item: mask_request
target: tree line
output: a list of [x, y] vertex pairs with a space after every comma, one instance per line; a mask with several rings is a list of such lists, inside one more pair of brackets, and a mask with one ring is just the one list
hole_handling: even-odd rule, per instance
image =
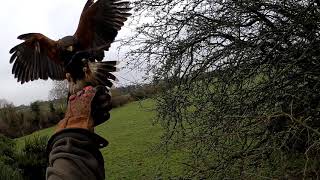
[[[67, 104], [67, 83], [63, 82], [54, 82], [53, 88], [51, 89], [49, 97], [50, 101], [37, 101], [33, 102], [28, 106], [24, 106], [24, 105], [16, 107], [8, 101], [4, 99], [0, 99], [0, 133], [12, 138], [20, 137], [41, 129], [53, 126], [59, 122], [64, 116], [65, 111]], [[130, 102], [143, 99], [152, 97], [156, 92], [156, 88], [149, 84], [142, 84], [140, 85], [127, 85], [129, 86], [115, 88], [110, 90], [112, 95], [112, 107], [115, 108], [122, 106]]]

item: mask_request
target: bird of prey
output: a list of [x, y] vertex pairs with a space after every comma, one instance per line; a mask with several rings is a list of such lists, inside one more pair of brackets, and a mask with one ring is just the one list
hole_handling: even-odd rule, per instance
[[9, 54], [12, 54], [10, 61], [13, 65], [12, 72], [17, 81], [23, 83], [39, 79], [47, 80], [49, 78], [53, 80], [62, 80], [67, 79], [69, 83], [69, 93], [74, 93], [87, 85], [97, 86], [96, 85], [112, 86], [112, 82], [108, 79], [114, 80], [117, 78], [110, 73], [116, 70], [116, 61], [102, 61], [104, 57], [104, 51], [108, 51], [111, 44], [114, 40], [124, 23], [131, 14], [129, 12], [131, 9], [128, 1], [116, 0], [88, 0], [82, 12], [77, 30], [73, 36], [67, 36], [57, 41], [50, 39], [42, 34], [38, 33], [29, 33], [18, 36], [19, 39], [24, 41], [11, 49]]

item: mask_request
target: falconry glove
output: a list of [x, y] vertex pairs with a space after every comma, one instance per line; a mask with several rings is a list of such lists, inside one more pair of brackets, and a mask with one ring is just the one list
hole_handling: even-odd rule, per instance
[[61, 179], [76, 180], [105, 180], [104, 159], [99, 149], [106, 147], [109, 142], [102, 137], [94, 133], [94, 127], [106, 121], [110, 116], [108, 111], [111, 109], [111, 98], [106, 87], [102, 86], [98, 86], [94, 88], [91, 86], [87, 86], [78, 92], [70, 96], [68, 100], [68, 105], [64, 119], [59, 122], [55, 133], [49, 140], [47, 146], [47, 152], [49, 159], [49, 163], [46, 174], [46, 179], [51, 180]]
[[108, 120], [110, 116], [109, 112], [111, 109], [111, 96], [107, 93], [109, 92], [107, 88], [103, 86], [98, 86], [94, 88], [91, 86], [87, 86], [80, 91], [70, 96], [68, 102], [68, 106], [66, 111], [65, 118], [60, 121], [57, 126], [56, 132], [66, 129], [70, 128], [83, 129], [89, 130], [90, 132], [94, 132], [94, 127]]

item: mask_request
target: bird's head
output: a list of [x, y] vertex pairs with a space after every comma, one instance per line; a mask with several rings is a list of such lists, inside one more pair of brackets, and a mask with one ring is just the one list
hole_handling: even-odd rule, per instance
[[67, 36], [63, 38], [58, 41], [59, 47], [64, 51], [73, 52], [75, 49], [74, 45], [77, 44], [74, 42], [76, 42], [75, 38], [72, 36]]

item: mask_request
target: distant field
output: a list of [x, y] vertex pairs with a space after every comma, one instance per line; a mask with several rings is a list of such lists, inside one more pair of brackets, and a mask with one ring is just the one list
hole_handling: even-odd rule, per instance
[[[178, 176], [182, 173], [182, 168], [181, 161], [183, 157], [181, 153], [176, 153], [169, 156], [159, 152], [157, 152], [161, 133], [161, 128], [156, 125], [152, 125], [152, 118], [154, 117], [153, 104], [152, 100], [144, 100], [146, 101], [134, 102], [126, 105], [120, 108], [117, 108], [111, 111], [111, 116], [110, 120], [96, 128], [96, 133], [106, 138], [109, 142], [109, 146], [101, 150], [105, 159], [105, 163], [107, 179], [157, 179], [168, 179], [169, 177]], [[26, 138], [33, 136], [37, 136], [52, 135], [54, 128], [47, 128], [49, 129], [42, 130], [17, 140], [21, 143]]]

